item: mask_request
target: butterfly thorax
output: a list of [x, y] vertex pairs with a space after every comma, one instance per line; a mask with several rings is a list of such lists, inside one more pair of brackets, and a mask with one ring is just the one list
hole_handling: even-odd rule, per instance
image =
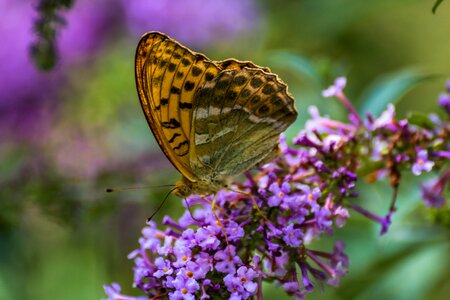
[[200, 180], [193, 182], [183, 176], [184, 177], [176, 182], [176, 187], [174, 193], [178, 196], [183, 198], [187, 197], [191, 195], [208, 195], [217, 192], [227, 186], [228, 178], [224, 178], [211, 180]]

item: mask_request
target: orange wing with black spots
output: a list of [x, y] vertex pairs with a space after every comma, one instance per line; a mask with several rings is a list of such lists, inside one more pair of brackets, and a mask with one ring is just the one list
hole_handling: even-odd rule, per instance
[[224, 178], [238, 174], [268, 160], [278, 153], [279, 134], [295, 121], [297, 114], [292, 96], [287, 92], [287, 86], [267, 68], [258, 66], [248, 61], [239, 61], [235, 59], [227, 59], [223, 61], [212, 61], [203, 55], [192, 51], [170, 38], [159, 32], [151, 32], [144, 35], [139, 42], [136, 53], [136, 81], [140, 101], [148, 122], [161, 148], [172, 163], [190, 183], [182, 182], [177, 184], [178, 195], [186, 196], [193, 192], [205, 193], [217, 191], [218, 187], [225, 182]]
[[145, 115], [154, 135], [162, 150], [176, 168], [188, 179], [193, 182], [197, 179], [191, 168], [189, 159], [190, 137], [194, 94], [204, 83], [213, 79], [220, 72], [221, 68], [201, 54], [193, 52], [160, 32], [149, 32], [142, 37], [137, 47], [135, 63], [136, 81], [139, 98]]

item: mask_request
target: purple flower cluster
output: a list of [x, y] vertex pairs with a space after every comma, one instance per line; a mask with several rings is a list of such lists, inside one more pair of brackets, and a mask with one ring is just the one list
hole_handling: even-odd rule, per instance
[[[135, 286], [144, 291], [150, 298], [167, 297], [171, 299], [207, 299], [214, 295], [219, 295], [225, 299], [247, 299], [261, 293], [261, 280], [276, 280], [283, 284], [286, 291], [299, 297], [313, 288], [314, 284], [310, 277], [322, 280], [329, 279], [330, 284], [335, 284], [345, 272], [348, 262], [343, 250], [343, 244], [338, 242], [333, 252], [329, 253], [308, 249], [306, 245], [314, 238], [325, 232], [331, 231], [336, 219], [340, 219], [340, 227], [348, 216], [348, 212], [341, 206], [322, 205], [318, 202], [321, 193], [319, 189], [310, 190], [305, 186], [286, 188], [278, 185], [276, 179], [277, 169], [262, 171], [263, 176], [256, 178], [249, 175], [249, 179], [244, 184], [233, 187], [247, 192], [220, 191], [216, 196], [220, 221], [213, 215], [210, 204], [213, 196], [202, 197], [193, 196], [188, 199], [189, 205], [200, 205], [192, 215], [187, 211], [177, 222], [166, 216], [163, 222], [167, 227], [165, 231], [158, 230], [154, 222], [150, 222], [143, 230], [143, 237], [139, 240], [140, 248], [131, 253], [129, 257], [135, 260]], [[122, 299], [117, 285], [105, 288], [110, 299]], [[268, 207], [268, 197], [282, 199]], [[297, 267], [302, 273], [301, 285], [297, 279]], [[259, 204], [261, 212], [255, 208], [251, 196]], [[248, 195], [253, 189], [257, 191], [255, 196]]]
[[[143, 230], [139, 248], [129, 255], [135, 260], [134, 275], [134, 285], [143, 291], [149, 298], [156, 299], [167, 297], [171, 299], [237, 299], [262, 298], [261, 282], [277, 282], [287, 293], [300, 299], [313, 290], [316, 284], [324, 282], [335, 287], [347, 271], [349, 263], [344, 251], [345, 244], [337, 240], [333, 250], [328, 252], [312, 248], [311, 242], [345, 225], [350, 209], [381, 224], [381, 235], [387, 232], [395, 207], [395, 202], [391, 203], [390, 209], [385, 217], [378, 216], [355, 204], [357, 175], [362, 173], [362, 166], [372, 166], [364, 175], [374, 180], [387, 176], [395, 190], [399, 186], [402, 171], [406, 170], [416, 175], [441, 168], [450, 156], [449, 133], [449, 124], [432, 116], [433, 127], [424, 129], [405, 120], [396, 120], [394, 106], [390, 107], [376, 119], [371, 116], [362, 119], [342, 92], [346, 82], [340, 78], [336, 86], [327, 90], [326, 96], [336, 96], [349, 111], [349, 123], [344, 123], [320, 115], [314, 106], [309, 110], [312, 117], [293, 142], [293, 148], [287, 144], [284, 135], [280, 140], [280, 156], [254, 173], [246, 172], [244, 181], [238, 182], [214, 195], [189, 197], [186, 202], [189, 207], [196, 207], [192, 214], [188, 210], [177, 222], [166, 216], [163, 222], [165, 230], [158, 229], [154, 222], [150, 222]], [[443, 205], [442, 188], [432, 195], [429, 183], [424, 196], [431, 206]], [[135, 299], [120, 294], [120, 287], [116, 284], [104, 287], [109, 299]], [[450, 178], [450, 171], [446, 170], [439, 181], [432, 183], [433, 187], [445, 185]], [[215, 213], [210, 205], [216, 199]], [[440, 203], [430, 202], [432, 197]]]

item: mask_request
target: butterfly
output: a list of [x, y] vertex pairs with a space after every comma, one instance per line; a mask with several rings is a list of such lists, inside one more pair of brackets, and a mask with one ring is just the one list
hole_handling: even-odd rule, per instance
[[295, 121], [297, 116], [293, 98], [288, 92], [285, 84], [267, 68], [258, 66], [249, 61], [241, 61], [234, 59], [228, 59], [221, 61], [212, 61], [202, 54], [194, 52], [160, 32], [148, 32], [142, 36], [137, 47], [135, 61], [135, 70], [137, 90], [141, 105], [149, 125], [160, 147], [170, 161], [182, 175], [182, 179], [176, 183], [174, 193], [183, 198], [193, 194], [204, 195], [214, 193], [226, 186], [230, 177], [244, 172], [256, 166], [268, 162], [278, 155], [279, 135]]

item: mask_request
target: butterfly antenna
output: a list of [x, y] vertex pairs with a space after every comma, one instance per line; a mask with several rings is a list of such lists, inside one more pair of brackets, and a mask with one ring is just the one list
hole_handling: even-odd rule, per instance
[[172, 192], [176, 190], [177, 187], [175, 187], [171, 189], [167, 194], [163, 200], [160, 204], [159, 206], [151, 215], [147, 220], [147, 222], [151, 221], [152, 219], [158, 212], [163, 206], [168, 197]]
[[175, 187], [175, 185], [159, 185], [155, 186], [144, 186], [136, 187], [118, 188], [108, 188], [107, 187], [106, 192], [110, 193], [113, 192], [120, 192], [132, 190], [140, 190], [154, 188], [171, 187]]

